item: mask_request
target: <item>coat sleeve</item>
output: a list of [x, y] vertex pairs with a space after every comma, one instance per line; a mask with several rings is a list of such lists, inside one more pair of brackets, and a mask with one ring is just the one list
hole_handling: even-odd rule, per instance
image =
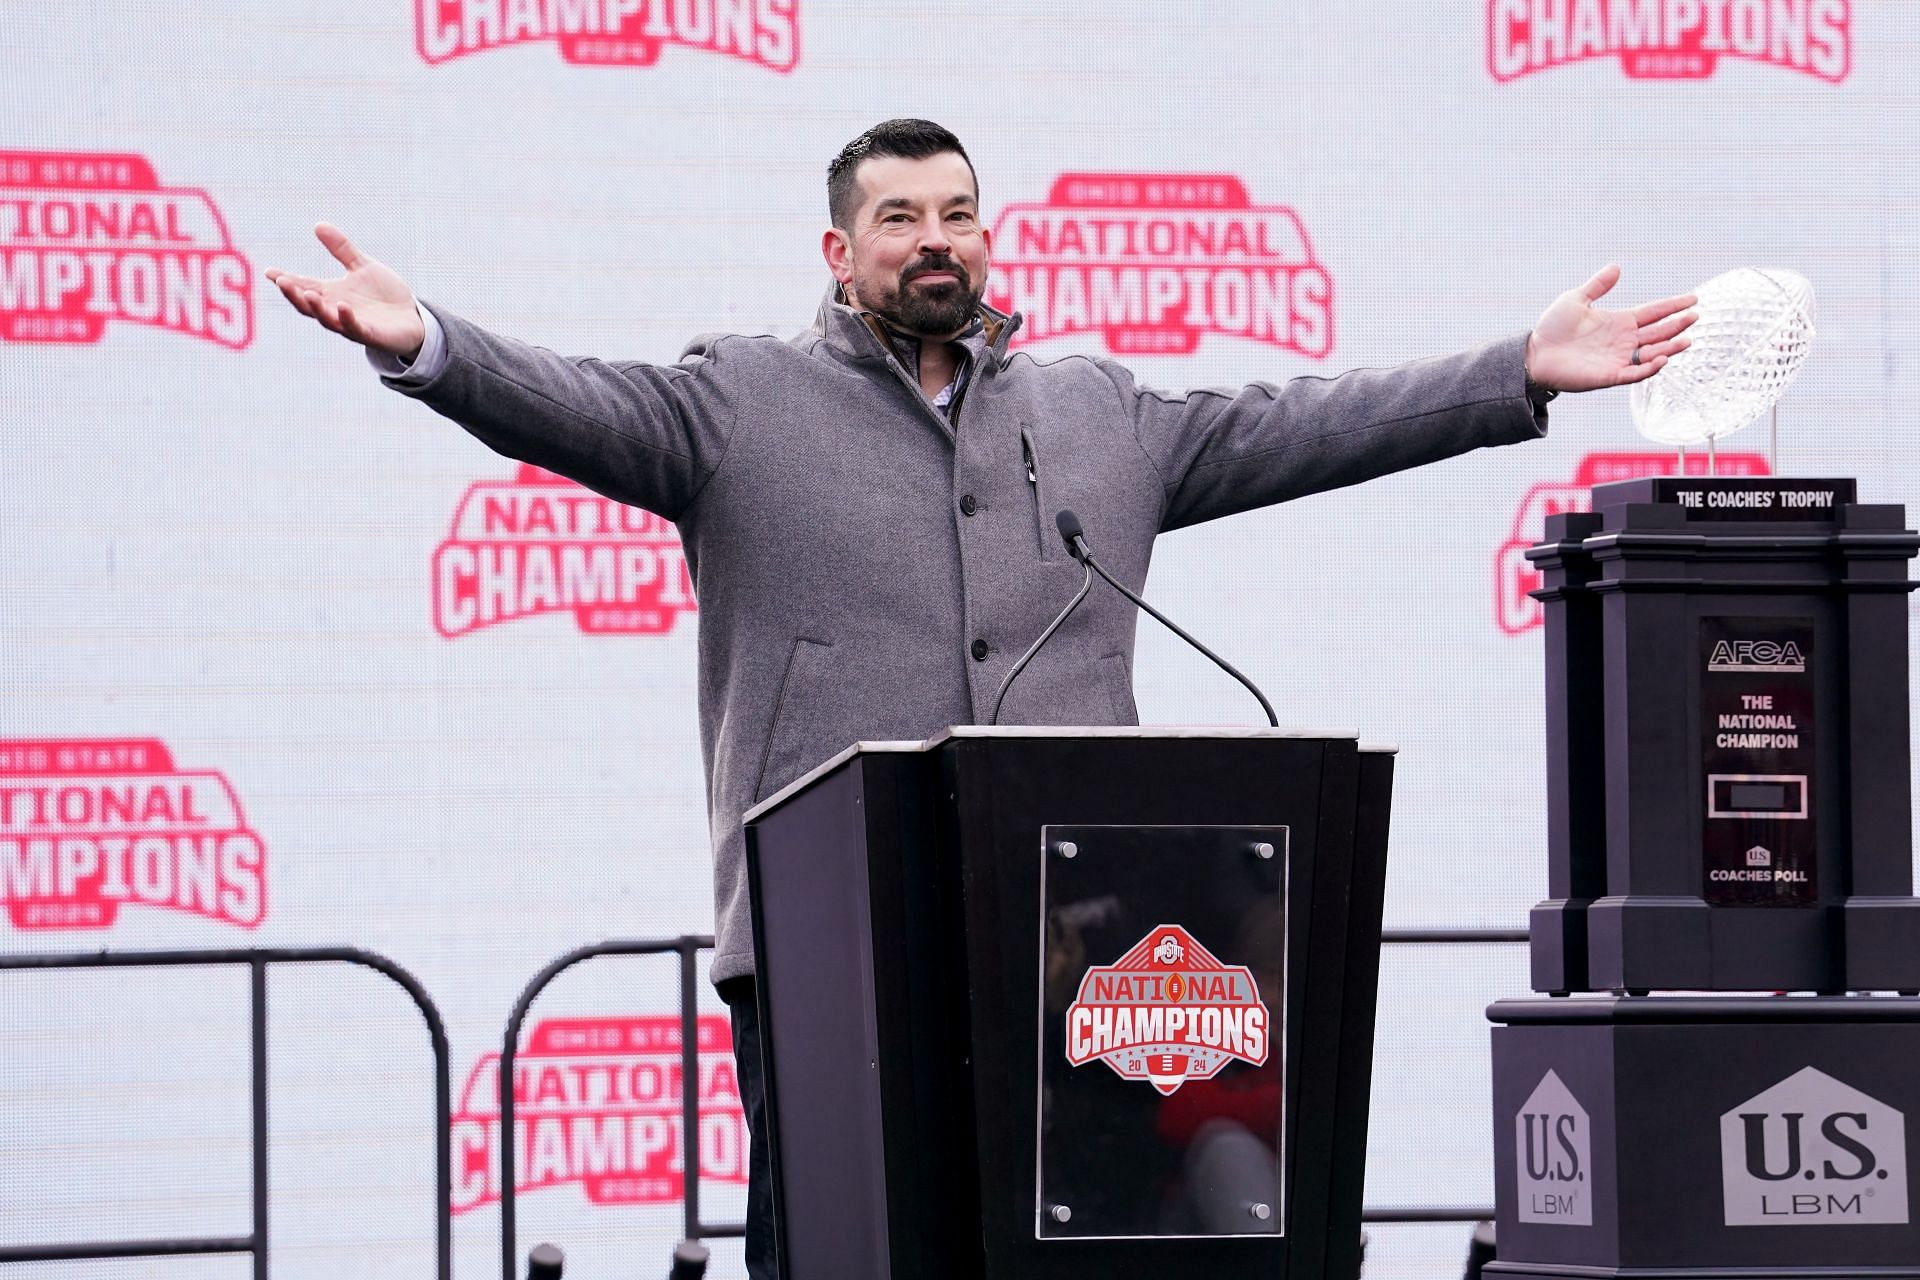
[[1140, 445], [1159, 472], [1167, 497], [1162, 529], [1172, 529], [1354, 483], [1479, 448], [1537, 438], [1546, 432], [1546, 412], [1536, 409], [1524, 390], [1524, 334], [1460, 354], [1417, 361], [1386, 369], [1358, 369], [1335, 378], [1298, 377], [1283, 385], [1253, 383], [1236, 391], [1197, 391], [1175, 396], [1139, 387], [1123, 366], [1103, 362], [1131, 411]]
[[610, 363], [590, 358], [571, 358], [486, 330], [436, 307], [447, 345], [447, 362], [439, 374], [421, 385], [383, 379], [392, 388], [420, 400], [502, 454], [564, 475], [606, 496], [677, 521], [724, 457], [737, 417], [718, 371], [725, 339], [696, 343], [676, 364]]

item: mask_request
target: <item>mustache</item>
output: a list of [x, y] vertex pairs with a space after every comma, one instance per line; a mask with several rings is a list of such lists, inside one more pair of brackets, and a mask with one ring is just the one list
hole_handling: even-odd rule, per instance
[[953, 274], [962, 288], [970, 287], [970, 278], [965, 268], [951, 258], [944, 256], [930, 256], [919, 260], [901, 272], [900, 282], [904, 285], [923, 275], [939, 272]]

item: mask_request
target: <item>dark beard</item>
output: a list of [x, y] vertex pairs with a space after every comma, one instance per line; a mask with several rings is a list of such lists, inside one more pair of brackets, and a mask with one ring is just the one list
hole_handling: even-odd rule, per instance
[[[974, 320], [982, 294], [974, 288], [965, 268], [948, 257], [922, 258], [903, 270], [890, 307], [874, 305], [873, 310], [897, 329], [920, 336], [941, 337], [961, 331]], [[953, 273], [955, 282], [915, 288], [911, 282], [920, 275], [941, 271]]]

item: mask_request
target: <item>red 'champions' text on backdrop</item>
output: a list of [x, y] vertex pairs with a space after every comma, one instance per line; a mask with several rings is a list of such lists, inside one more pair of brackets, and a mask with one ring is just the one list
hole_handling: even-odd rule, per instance
[[176, 769], [165, 745], [147, 739], [77, 739], [69, 740], [0, 740], [0, 892], [13, 925], [21, 929], [103, 928], [113, 924], [122, 905], [162, 907], [250, 928], [260, 924], [266, 909], [265, 849], [258, 835], [249, 828], [228, 780], [216, 772]]
[[251, 267], [233, 247], [222, 215], [203, 191], [161, 186], [151, 165], [138, 155], [0, 150], [0, 339], [29, 342], [92, 343], [100, 339], [110, 318], [178, 330], [236, 350], [248, 346], [253, 336]]
[[797, 65], [800, 51], [798, 0], [414, 0], [417, 50], [429, 65], [503, 46], [538, 41], [555, 40], [565, 61], [582, 64], [652, 66], [664, 45], [669, 44], [731, 56], [785, 73]]
[[1333, 344], [1333, 288], [1296, 214], [1286, 207], [1253, 205], [1239, 179], [1226, 175], [1077, 173], [1056, 178], [1045, 203], [1008, 205], [994, 226], [994, 270], [987, 285], [987, 300], [998, 308], [1022, 312], [1026, 323], [1014, 338], [1015, 345], [1083, 332], [1099, 332], [1114, 354], [1192, 354], [1203, 332], [1250, 339], [1320, 359]]
[[[1520, 634], [1542, 623], [1541, 605], [1528, 594], [1541, 586], [1541, 573], [1524, 557], [1527, 550], [1542, 541], [1545, 518], [1556, 514], [1590, 511], [1592, 486], [1643, 477], [1680, 474], [1676, 452], [1596, 452], [1583, 458], [1570, 482], [1547, 481], [1534, 484], [1519, 503], [1509, 536], [1495, 555], [1495, 622], [1506, 635]], [[1769, 469], [1765, 455], [1748, 453], [1719, 454], [1714, 474], [1727, 477], [1768, 475]], [[1704, 456], [1687, 457], [1685, 475], [1707, 476], [1709, 460]]]
[[1845, 79], [1850, 69], [1850, 16], [1848, 0], [1488, 0], [1488, 72], [1503, 82], [1572, 62], [1616, 56], [1628, 77], [1656, 79], [1701, 79], [1713, 74], [1721, 56], [1737, 57], [1795, 70], [1835, 84]]
[[693, 585], [676, 528], [651, 512], [613, 501], [539, 467], [523, 463], [512, 482], [479, 482], [469, 488], [455, 513], [451, 534], [436, 550], [433, 563], [435, 626], [444, 637], [455, 637], [491, 625], [541, 613], [572, 612], [582, 632], [660, 634], [670, 629], [676, 616], [696, 611]]
[[[671, 1016], [548, 1018], [534, 1029], [514, 1066], [516, 1192], [579, 1182], [592, 1204], [677, 1203], [684, 1189], [683, 1072], [679, 1018]], [[749, 1145], [726, 1018], [707, 1014], [697, 1020], [700, 1177], [739, 1184], [747, 1181]], [[499, 1054], [488, 1053], [473, 1067], [452, 1120], [453, 1173], [452, 1210], [461, 1214], [500, 1199]]]

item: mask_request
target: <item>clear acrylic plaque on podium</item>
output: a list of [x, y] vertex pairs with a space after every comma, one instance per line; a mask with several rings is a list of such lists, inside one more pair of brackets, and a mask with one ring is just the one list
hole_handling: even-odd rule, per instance
[[1286, 914], [1289, 828], [1282, 826], [1195, 826], [1049, 825], [1042, 828], [1036, 1238], [1049, 1239], [1284, 1236]]

